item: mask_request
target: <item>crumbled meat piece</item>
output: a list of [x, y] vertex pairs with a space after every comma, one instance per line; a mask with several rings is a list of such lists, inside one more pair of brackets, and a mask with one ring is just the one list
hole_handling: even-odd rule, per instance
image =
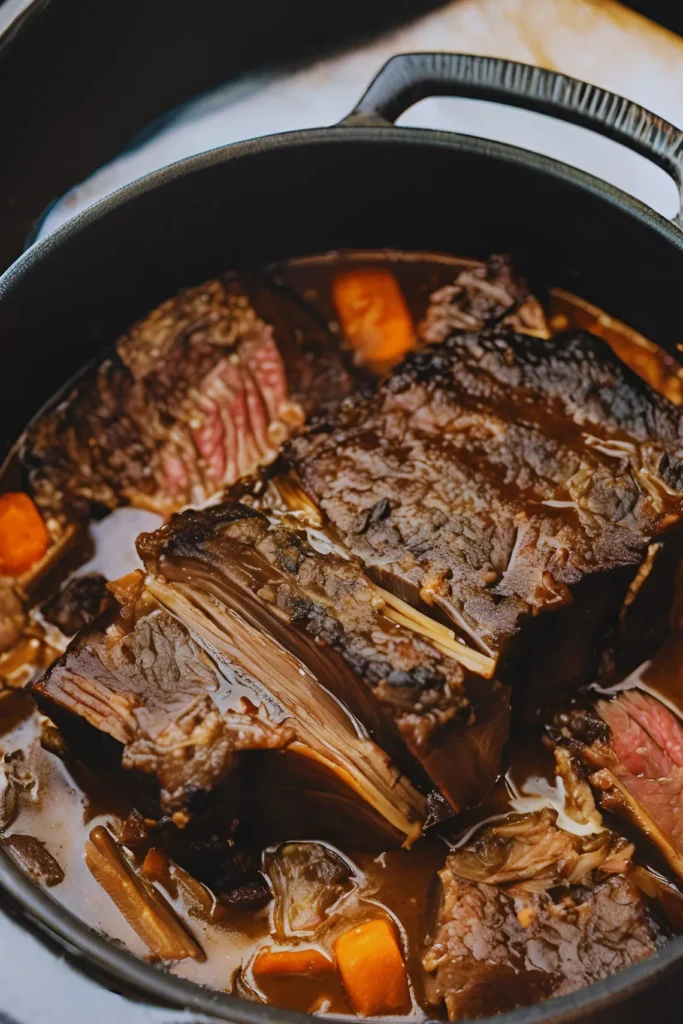
[[160, 784], [166, 808], [180, 808], [196, 799], [198, 793], [207, 793], [233, 769], [236, 752], [243, 750], [266, 749], [281, 749], [294, 739], [294, 731], [285, 724], [277, 726], [270, 723], [265, 713], [254, 715], [237, 711], [220, 712], [210, 697], [198, 695], [163, 725], [161, 710], [152, 729], [142, 731], [125, 746], [121, 763], [124, 768], [141, 771], [155, 776]]
[[[551, 744], [570, 751], [583, 762], [589, 774], [588, 778], [597, 793], [602, 807], [624, 817], [655, 844], [678, 876], [683, 877], [683, 728], [677, 716], [663, 703], [647, 692], [634, 688], [619, 692], [612, 700], [599, 700], [593, 710], [577, 710], [556, 715], [548, 733]], [[672, 652], [662, 651], [662, 656], [668, 664]]]
[[0, 831], [4, 830], [11, 825], [16, 815], [18, 807], [17, 787], [7, 765], [3, 765], [0, 769]]
[[422, 962], [431, 976], [427, 987], [433, 1003], [445, 1002], [449, 1019], [458, 1020], [500, 1013], [568, 993], [609, 976], [653, 954], [662, 943], [660, 929], [649, 914], [639, 890], [627, 876], [613, 876], [589, 889], [577, 888], [566, 894], [520, 891], [514, 885], [502, 890], [490, 884], [462, 881], [447, 867], [440, 874], [445, 898], [439, 916], [435, 938]]
[[173, 617], [157, 608], [137, 619], [131, 631], [115, 622], [103, 631], [82, 632], [59, 661], [34, 687], [33, 694], [69, 736], [78, 719], [107, 735], [123, 747], [121, 761], [123, 766], [154, 777], [159, 786], [162, 807], [169, 812], [184, 808], [188, 792], [210, 791], [226, 779], [236, 765], [236, 750], [249, 745], [284, 745], [292, 734], [282, 727], [269, 729], [267, 721], [260, 731], [251, 730], [247, 739], [240, 732], [247, 719], [237, 710], [220, 711], [212, 696], [222, 689], [229, 693], [231, 683], [193, 637]]
[[5, 772], [12, 782], [17, 793], [21, 795], [24, 802], [32, 803], [37, 800], [39, 788], [39, 780], [23, 750], [18, 749], [5, 754], [2, 760], [2, 766]]
[[265, 881], [261, 875], [248, 882], [229, 890], [220, 892], [219, 897], [221, 903], [225, 906], [238, 910], [257, 910], [264, 906], [271, 900], [272, 896]]
[[258, 909], [264, 906], [273, 898], [266, 878], [255, 866], [251, 857], [244, 850], [233, 833], [223, 837], [211, 831], [207, 834], [205, 825], [201, 831], [191, 829], [180, 832], [173, 828], [164, 830], [164, 840], [174, 859], [194, 879], [198, 880], [210, 889], [221, 905], [240, 910]]
[[516, 274], [512, 261], [507, 256], [493, 255], [483, 264], [461, 270], [451, 285], [444, 286], [431, 295], [425, 317], [417, 329], [420, 339], [429, 344], [442, 342], [455, 330], [474, 330], [505, 323], [520, 332], [527, 332], [548, 338], [549, 332], [543, 310], [536, 298], [530, 293], [526, 281]]
[[434, 1004], [445, 1002], [450, 1020], [498, 1013], [576, 990], [653, 954], [665, 938], [629, 873], [629, 857], [614, 857], [626, 844], [609, 831], [581, 838], [557, 828], [555, 813], [545, 809], [485, 830], [470, 844], [450, 854], [440, 875], [441, 899], [435, 929], [422, 961], [428, 974], [427, 993]]
[[566, 883], [577, 884], [584, 881], [593, 870], [603, 867], [604, 862], [615, 863], [617, 853], [622, 855], [623, 864], [627, 865], [633, 847], [606, 829], [589, 836], [578, 836], [556, 827], [557, 813], [547, 807], [540, 811], [510, 818], [507, 822], [488, 828], [469, 844], [450, 855], [449, 864], [458, 877], [475, 882], [485, 882], [492, 885], [514, 884], [535, 891]]
[[98, 573], [88, 573], [71, 579], [55, 594], [44, 603], [41, 610], [45, 619], [57, 627], [67, 636], [71, 636], [88, 625], [111, 605], [113, 600], [106, 588], [107, 582], [104, 576]]
[[325, 331], [308, 310], [288, 293], [255, 280], [231, 275], [182, 292], [150, 313], [117, 342], [114, 354], [76, 384], [64, 399], [29, 429], [21, 451], [37, 503], [56, 515], [87, 516], [92, 509], [110, 509], [128, 503], [164, 514], [190, 503], [201, 504], [227, 486], [276, 459], [281, 444], [312, 410], [327, 411], [347, 393], [351, 384]]
[[137, 809], [133, 809], [126, 817], [121, 824], [117, 831], [117, 839], [122, 845], [133, 848], [140, 846], [147, 846], [151, 839], [151, 831], [149, 823]]

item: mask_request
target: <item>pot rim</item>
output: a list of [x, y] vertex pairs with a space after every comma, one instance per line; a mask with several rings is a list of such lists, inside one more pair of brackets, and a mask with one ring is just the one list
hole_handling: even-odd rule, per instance
[[[504, 143], [453, 132], [357, 123], [276, 134], [214, 148], [160, 168], [114, 191], [30, 247], [0, 276], [0, 303], [44, 257], [125, 204], [172, 181], [233, 160], [291, 147], [351, 143], [403, 143], [476, 154], [542, 174], [596, 196], [655, 232], [683, 253], [683, 233], [676, 224], [624, 191], [588, 173], [541, 154]], [[310, 1024], [311, 1015], [248, 1001], [164, 972], [118, 946], [86, 924], [21, 871], [0, 846], [0, 886], [16, 900], [30, 919], [68, 948], [75, 949], [110, 978], [124, 983], [128, 990], [162, 1004], [232, 1021], [236, 1024]], [[673, 939], [648, 959], [568, 995], [479, 1020], [476, 1024], [570, 1024], [589, 1013], [620, 1003], [648, 987], [655, 979], [667, 976], [683, 963], [683, 935]]]
[[176, 180], [231, 161], [291, 147], [368, 142], [375, 144], [401, 142], [413, 145], [446, 148], [460, 152], [477, 154], [545, 175], [597, 196], [661, 235], [683, 252], [683, 231], [672, 221], [628, 193], [596, 176], [550, 157], [506, 143], [456, 132], [370, 123], [362, 125], [356, 122], [325, 127], [279, 133], [217, 147], [184, 158], [144, 175], [106, 195], [32, 245], [0, 275], [0, 301], [43, 257], [69, 240], [80, 231], [113, 213], [120, 206]]

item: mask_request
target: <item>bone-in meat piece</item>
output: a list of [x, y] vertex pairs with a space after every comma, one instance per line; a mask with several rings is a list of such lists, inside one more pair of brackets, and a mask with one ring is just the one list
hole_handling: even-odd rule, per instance
[[372, 583], [357, 563], [335, 552], [315, 550], [314, 540], [289, 517], [270, 518], [239, 503], [227, 503], [198, 512], [188, 511], [173, 517], [168, 526], [139, 539], [138, 546], [151, 576], [148, 586], [154, 590], [162, 580], [161, 602], [171, 585], [199, 606], [210, 598], [233, 606], [269, 630], [347, 706], [386, 752], [413, 777], [439, 789], [457, 811], [480, 801], [495, 781], [509, 722], [509, 688], [463, 667], [439, 639], [439, 632], [420, 632], [422, 625], [406, 616], [394, 616], [381, 590]]

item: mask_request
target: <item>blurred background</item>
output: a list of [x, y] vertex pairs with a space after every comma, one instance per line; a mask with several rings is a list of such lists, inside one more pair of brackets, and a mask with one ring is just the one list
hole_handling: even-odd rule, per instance
[[[469, 0], [248, 0], [117, 0], [0, 0], [0, 271], [7, 267], [31, 243], [109, 192], [150, 171], [197, 152], [258, 135], [334, 123], [348, 113], [381, 65], [393, 54], [409, 50], [447, 50], [503, 56], [565, 72], [627, 96], [683, 127], [683, 0]], [[19, 926], [16, 909], [5, 901], [0, 940], [0, 1024], [119, 1024], [178, 1024], [199, 1018], [135, 1004], [81, 974], [79, 962], [46, 943], [39, 931]], [[677, 211], [676, 189], [664, 172], [615, 143], [539, 115], [475, 101], [436, 98], [417, 104], [399, 123], [454, 130], [511, 142], [579, 166], [620, 186], [670, 217]]]
[[[626, 95], [676, 123], [683, 114], [683, 4], [678, 0], [480, 0], [347, 0], [322, 4], [314, 0], [251, 0], [248, 4], [213, 0], [120, 0], [114, 5], [101, 0], [4, 0], [0, 5], [0, 88], [3, 97], [0, 176], [0, 267], [7, 267], [29, 242], [124, 183], [179, 158], [223, 144], [268, 133], [333, 123], [347, 114], [382, 63], [394, 53], [414, 49], [463, 51], [509, 57], [568, 73]], [[675, 189], [664, 173], [614, 143], [537, 115], [470, 101], [431, 98], [409, 111], [400, 123], [452, 129], [508, 141], [540, 151], [601, 175], [670, 216], [676, 209]]]

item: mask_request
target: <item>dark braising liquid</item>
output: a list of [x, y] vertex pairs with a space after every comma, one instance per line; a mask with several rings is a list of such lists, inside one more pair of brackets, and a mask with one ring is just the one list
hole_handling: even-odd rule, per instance
[[[22, 805], [11, 829], [41, 839], [64, 870], [64, 880], [50, 890], [53, 896], [88, 924], [144, 958], [149, 951], [87, 868], [83, 853], [91, 830], [100, 823], [117, 832], [134, 807], [134, 796], [120, 776], [98, 776], [85, 767], [70, 765], [41, 746], [40, 718], [30, 698], [18, 688], [0, 690], [0, 731], [2, 752], [23, 751], [38, 782], [37, 799]], [[398, 926], [407, 956], [415, 1019], [437, 1012], [425, 1002], [421, 957], [432, 914], [434, 881], [450, 847], [461, 842], [483, 822], [511, 811], [534, 810], [548, 802], [561, 812], [563, 797], [554, 780], [552, 756], [544, 749], [539, 729], [518, 727], [508, 749], [506, 771], [485, 806], [461, 816], [439, 832], [438, 827], [408, 850], [395, 850], [375, 855], [357, 853], [352, 843], [340, 852], [353, 866], [354, 890], [338, 913], [352, 924], [372, 916], [381, 905]], [[187, 959], [170, 966], [172, 973], [209, 986], [297, 1010], [351, 1014], [338, 974], [309, 975], [304, 977], [266, 976], [257, 987], [248, 967], [260, 947], [269, 943], [272, 904], [256, 910], [203, 907], [176, 886], [162, 887], [165, 896], [204, 950], [206, 962]], [[334, 254], [295, 261], [276, 269], [277, 278], [307, 300], [336, 331], [332, 285], [340, 271], [362, 267], [391, 268], [415, 323], [423, 317], [429, 294], [452, 281], [455, 273], [470, 262], [446, 256], [379, 252]], [[679, 370], [650, 343], [576, 298], [559, 292], [551, 294], [551, 327], [583, 326], [603, 335], [631, 365], [676, 402], [683, 394]], [[107, 578], [119, 577], [137, 565], [133, 542], [139, 532], [152, 529], [162, 521], [152, 514], [123, 508], [91, 526], [89, 536], [82, 536], [43, 587], [39, 596], [79, 565], [101, 570]], [[661, 659], [643, 668], [638, 678], [679, 712], [683, 711], [682, 635], [674, 630]], [[666, 869], [646, 841], [638, 839], [640, 859], [665, 874]], [[1, 489], [17, 489], [17, 465], [10, 463]], [[139, 865], [151, 843], [142, 844], [133, 853]], [[63, 647], [64, 638], [55, 638], [55, 655]], [[15, 687], [23, 681], [19, 673], [11, 684]]]

